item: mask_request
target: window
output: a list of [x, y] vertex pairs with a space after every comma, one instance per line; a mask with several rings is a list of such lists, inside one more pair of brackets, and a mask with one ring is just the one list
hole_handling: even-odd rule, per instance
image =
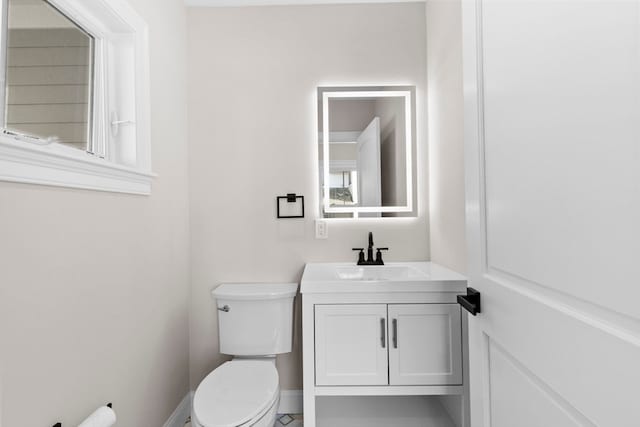
[[49, 138], [62, 144], [92, 153], [102, 153], [101, 147], [94, 147], [92, 134], [93, 60], [94, 37], [44, 0], [8, 0], [6, 63], [6, 90], [4, 106], [4, 127], [7, 131], [36, 137], [45, 140]]
[[357, 170], [343, 170], [338, 172], [330, 171], [329, 180], [330, 178], [330, 201], [332, 205], [355, 205], [358, 199], [357, 192]]
[[150, 159], [147, 24], [122, 0], [1, 0], [3, 14], [1, 62], [3, 101], [0, 105], [3, 121], [0, 137], [0, 179], [12, 181], [141, 194], [149, 194], [152, 177]]

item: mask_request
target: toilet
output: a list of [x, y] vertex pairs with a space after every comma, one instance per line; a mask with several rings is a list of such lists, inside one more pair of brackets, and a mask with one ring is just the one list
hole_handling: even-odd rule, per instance
[[192, 424], [197, 427], [274, 427], [280, 394], [278, 373], [275, 366], [275, 355], [290, 352], [292, 348], [293, 324], [293, 303], [298, 287], [298, 283], [242, 283], [238, 284], [222, 284], [212, 292], [215, 299], [218, 312], [219, 345], [221, 353], [233, 356], [232, 360], [221, 365], [206, 376], [195, 390], [192, 411]]

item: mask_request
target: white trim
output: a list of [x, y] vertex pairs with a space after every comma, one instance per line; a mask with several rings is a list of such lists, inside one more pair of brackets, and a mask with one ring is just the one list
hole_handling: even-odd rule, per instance
[[185, 422], [191, 413], [191, 406], [193, 391], [190, 391], [182, 400], [164, 424], [163, 427], [184, 427]]
[[282, 390], [280, 393], [280, 400], [279, 407], [277, 413], [280, 414], [303, 414], [303, 390]]
[[347, 170], [352, 171], [357, 170], [357, 160], [332, 160], [330, 163], [330, 172], [339, 172]]
[[[0, 181], [6, 181], [145, 195], [150, 194], [152, 179], [155, 175], [151, 172], [150, 94], [148, 40], [148, 26], [126, 0], [48, 0], [58, 9], [95, 38], [95, 81], [92, 119], [94, 143], [98, 143], [94, 155], [56, 143], [45, 145], [32, 144], [9, 137], [0, 137]], [[114, 112], [127, 122], [131, 122], [132, 129], [125, 135], [110, 133], [109, 119]], [[4, 34], [0, 34], [0, 39], [4, 39]]]
[[289, 5], [313, 5], [336, 4], [380, 3], [422, 3], [427, 0], [185, 0], [186, 6], [199, 7], [235, 7], [258, 6]]
[[[95, 129], [94, 137], [102, 136], [105, 140], [104, 155], [111, 160], [143, 170], [151, 170], [150, 127], [150, 92], [148, 38], [148, 26], [144, 20], [126, 0], [49, 0], [56, 7], [81, 26], [95, 38], [95, 57], [94, 120]], [[112, 133], [111, 118], [114, 112], [134, 129], [133, 135], [126, 137]]]
[[[330, 144], [357, 144], [357, 138], [361, 135], [362, 131], [331, 131], [330, 134]], [[323, 132], [318, 132], [318, 140], [322, 142], [323, 140]]]
[[114, 163], [91, 155], [80, 150], [63, 146], [55, 143], [42, 146], [22, 141], [16, 141], [8, 137], [0, 136], [0, 181], [6, 181], [77, 188], [103, 191], [150, 195], [152, 180], [155, 174], [123, 166]]
[[319, 386], [315, 387], [314, 394], [317, 396], [404, 396], [419, 395], [423, 396], [430, 395], [440, 396], [445, 395], [464, 395], [464, 389], [462, 385], [406, 385], [400, 386], [387, 385], [383, 386]]

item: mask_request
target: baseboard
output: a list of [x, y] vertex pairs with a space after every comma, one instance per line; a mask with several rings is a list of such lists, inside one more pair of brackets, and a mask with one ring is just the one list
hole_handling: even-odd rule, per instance
[[277, 413], [282, 414], [303, 414], [303, 394], [302, 390], [282, 390], [280, 394], [280, 400], [279, 407]]
[[193, 392], [189, 392], [182, 400], [165, 423], [163, 427], [184, 427], [185, 422], [191, 413], [192, 396]]

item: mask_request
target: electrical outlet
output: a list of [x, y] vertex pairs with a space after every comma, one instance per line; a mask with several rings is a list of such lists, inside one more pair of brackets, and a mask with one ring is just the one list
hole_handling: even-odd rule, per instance
[[328, 239], [328, 222], [324, 220], [316, 220], [315, 223], [315, 235], [316, 239]]

